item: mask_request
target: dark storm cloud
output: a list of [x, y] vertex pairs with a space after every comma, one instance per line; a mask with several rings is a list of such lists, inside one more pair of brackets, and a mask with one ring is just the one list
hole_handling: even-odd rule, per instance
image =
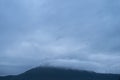
[[120, 14], [119, 7], [120, 1], [118, 0], [114, 1], [110, 0], [102, 0], [98, 1], [94, 0], [79, 0], [81, 1], [75, 0], [50, 0], [52, 1], [46, 0], [10, 0], [12, 1], [6, 0], [1, 0], [0, 3], [0, 59], [0, 75], [17, 74], [36, 66], [43, 65], [58, 66], [77, 69], [92, 70], [97, 72], [108, 73], [119, 73], [120, 61], [120, 35], [119, 37], [120, 32], [119, 21], [120, 17], [119, 12]]

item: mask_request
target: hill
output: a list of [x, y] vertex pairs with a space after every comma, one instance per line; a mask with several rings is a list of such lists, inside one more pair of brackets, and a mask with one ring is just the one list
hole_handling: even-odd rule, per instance
[[66, 69], [62, 68], [48, 67], [36, 67], [38, 68], [34, 68], [23, 73], [19, 75], [13, 76], [0, 77], [0, 80], [120, 80], [119, 77], [120, 79], [120, 75], [116, 74], [102, 74], [88, 71], [78, 70]]

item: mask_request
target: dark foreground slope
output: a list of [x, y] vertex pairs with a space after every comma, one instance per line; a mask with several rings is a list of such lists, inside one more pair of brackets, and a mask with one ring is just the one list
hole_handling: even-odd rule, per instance
[[84, 71], [73, 70], [67, 69], [58, 68], [44, 67], [37, 67], [39, 68], [35, 68], [28, 71], [22, 74], [16, 76], [12, 76], [0, 77], [0, 80], [119, 80], [120, 75], [110, 74], [100, 74], [92, 72]]

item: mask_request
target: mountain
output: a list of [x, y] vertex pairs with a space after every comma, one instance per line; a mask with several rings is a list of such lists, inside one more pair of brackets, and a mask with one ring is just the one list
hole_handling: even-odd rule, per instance
[[34, 68], [23, 73], [15, 76], [10, 76], [0, 77], [0, 80], [120, 80], [120, 75], [116, 74], [102, 74], [93, 72], [80, 70], [66, 69], [62, 68], [48, 67], [36, 67], [38, 68]]

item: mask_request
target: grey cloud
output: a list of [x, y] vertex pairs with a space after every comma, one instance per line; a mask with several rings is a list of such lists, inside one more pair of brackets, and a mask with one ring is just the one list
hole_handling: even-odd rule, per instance
[[88, 1], [90, 0], [74, 0], [68, 1], [70, 0], [50, 0], [52, 1], [44, 0], [17, 0], [19, 1], [13, 0], [11, 1], [7, 0], [5, 1], [1, 0], [0, 3], [0, 22], [0, 59], [0, 75], [17, 74], [25, 71], [33, 67], [41, 65], [48, 65], [60, 67], [64, 67], [78, 69], [90, 70], [103, 73], [118, 73], [119, 68], [120, 64], [119, 65], [120, 58], [119, 49], [120, 45], [119, 41], [120, 39], [119, 34], [120, 30], [119, 25], [119, 4], [120, 4], [119, 0], [114, 1], [110, 0], [104, 0], [98, 1], [94, 0]]

